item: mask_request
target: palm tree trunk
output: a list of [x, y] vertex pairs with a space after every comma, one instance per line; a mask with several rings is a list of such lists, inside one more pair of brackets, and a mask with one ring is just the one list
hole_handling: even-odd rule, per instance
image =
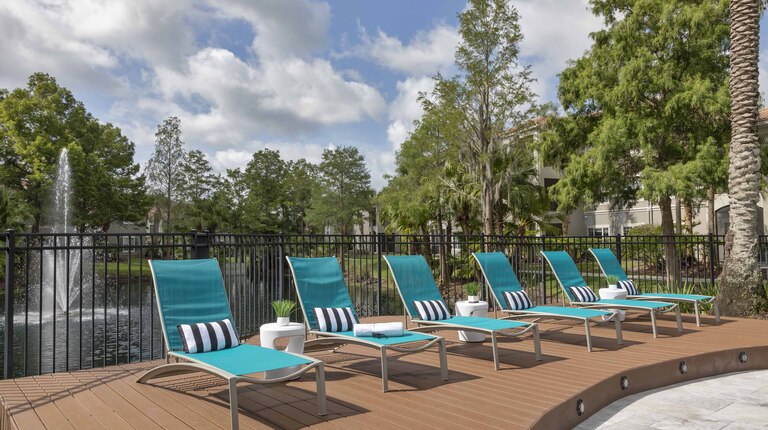
[[720, 278], [720, 293], [717, 299], [722, 314], [732, 316], [747, 316], [764, 310], [767, 304], [765, 291], [762, 287], [762, 279], [758, 264], [757, 205], [759, 197], [760, 163], [757, 124], [759, 96], [758, 87], [758, 65], [760, 5], [759, 0], [730, 0], [731, 38], [730, 54], [731, 134], [729, 174], [729, 197], [730, 201], [729, 222], [730, 226], [726, 239], [724, 268]]

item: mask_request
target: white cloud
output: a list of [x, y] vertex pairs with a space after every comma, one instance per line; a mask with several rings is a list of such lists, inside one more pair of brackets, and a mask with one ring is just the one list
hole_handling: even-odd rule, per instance
[[248, 0], [211, 0], [212, 4], [217, 7], [224, 16], [234, 19], [244, 19], [250, 23], [257, 35], [253, 40], [252, 47], [260, 57], [275, 57], [306, 56], [319, 49], [326, 47], [328, 40], [328, 30], [331, 16], [330, 5], [325, 2], [305, 0], [256, 1]]
[[326, 60], [318, 59], [307, 61], [297, 58], [272, 59], [257, 66], [250, 65], [227, 50], [218, 48], [205, 48], [189, 58], [182, 72], [158, 67], [156, 71], [157, 88], [165, 99], [201, 97], [210, 104], [210, 111], [194, 115], [195, 121], [203, 121], [206, 127], [217, 128], [229, 127], [247, 132], [265, 128], [276, 131], [291, 133], [315, 126], [355, 122], [368, 118], [377, 118], [384, 109], [385, 103], [378, 91], [367, 84], [345, 80]]
[[575, 59], [591, 46], [589, 33], [601, 29], [601, 21], [591, 13], [588, 7], [588, 0], [518, 0], [513, 3], [520, 15], [520, 23], [524, 38], [521, 47], [522, 60], [531, 64], [534, 75], [538, 80], [533, 88], [542, 99], [552, 99], [557, 95], [554, 85], [557, 74], [565, 68], [569, 59]]
[[364, 44], [357, 49], [358, 54], [372, 59], [381, 65], [394, 70], [414, 75], [428, 74], [433, 75], [440, 71], [445, 72], [453, 68], [455, 51], [460, 39], [457, 28], [443, 24], [439, 24], [427, 31], [420, 31], [406, 44], [396, 37], [387, 34], [380, 29], [373, 38], [368, 35], [365, 29], [361, 28]]
[[333, 149], [335, 145], [329, 144], [323, 145], [316, 143], [300, 142], [298, 143], [294, 142], [290, 143], [284, 142], [271, 142], [264, 145], [265, 148], [279, 151], [283, 160], [298, 160], [302, 158], [311, 163], [316, 164], [320, 163], [322, 160], [322, 154], [325, 149]]
[[253, 151], [245, 151], [231, 148], [226, 150], [216, 151], [212, 156], [206, 155], [214, 170], [223, 174], [227, 169], [244, 168], [251, 159], [253, 155]]
[[45, 6], [37, 2], [21, 0], [12, 2], [0, 2], [0, 56], [2, 63], [0, 70], [0, 87], [10, 87], [18, 85], [34, 72], [43, 71], [62, 78], [67, 85], [103, 91], [114, 94], [124, 87], [124, 82], [110, 74], [108, 71], [118, 66], [120, 60], [108, 49], [77, 37], [72, 37], [72, 27], [76, 24], [64, 15], [70, 6], [62, 2], [52, 2]]
[[413, 131], [413, 122], [421, 117], [423, 110], [418, 98], [420, 92], [430, 93], [434, 87], [434, 83], [433, 79], [427, 76], [421, 76], [419, 77], [410, 77], [404, 80], [397, 82], [396, 86], [398, 93], [394, 100], [389, 104], [389, 116], [390, 122], [387, 131], [388, 142], [397, 150], [402, 142], [407, 139], [409, 134]]

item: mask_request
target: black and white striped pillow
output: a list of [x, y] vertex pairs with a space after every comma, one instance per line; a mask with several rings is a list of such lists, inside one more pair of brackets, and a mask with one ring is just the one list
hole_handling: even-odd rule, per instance
[[420, 319], [429, 321], [449, 319], [450, 314], [446, 306], [442, 300], [425, 300], [423, 301], [414, 301], [414, 304], [419, 314]]
[[343, 308], [313, 308], [318, 325], [320, 331], [329, 332], [341, 332], [353, 330], [354, 325], [357, 321], [352, 311], [349, 307]]
[[637, 295], [639, 294], [638, 290], [636, 286], [632, 280], [627, 279], [627, 280], [618, 281], [617, 285], [618, 287], [626, 290], [628, 295]]
[[191, 353], [196, 353], [214, 351], [239, 346], [238, 337], [231, 322], [228, 318], [220, 321], [204, 323], [186, 324], [181, 324], [177, 326], [182, 343], [184, 352]]
[[577, 302], [595, 302], [599, 300], [597, 296], [590, 287], [586, 286], [579, 286], [575, 287], [571, 287], [571, 291], [575, 298]]
[[506, 291], [502, 293], [507, 303], [509, 309], [514, 310], [522, 310], [534, 307], [531, 300], [525, 291], [519, 290], [521, 291]]

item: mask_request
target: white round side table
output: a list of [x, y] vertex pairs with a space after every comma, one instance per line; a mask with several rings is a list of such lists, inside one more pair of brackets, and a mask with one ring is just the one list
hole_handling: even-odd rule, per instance
[[[484, 301], [479, 301], [471, 304], [469, 301], [457, 301], [455, 304], [455, 314], [458, 316], [487, 317], [488, 311], [488, 303]], [[481, 333], [459, 331], [458, 333], [460, 341], [467, 342], [481, 342], [485, 341], [486, 336]]]
[[[622, 288], [599, 288], [599, 295], [601, 299], [615, 299], [622, 300], [627, 298], [627, 291]], [[605, 309], [609, 311], [617, 312], [619, 316], [621, 321], [624, 321], [626, 317], [626, 313], [624, 310], [616, 309]], [[611, 320], [611, 317], [605, 315], [601, 317], [605, 321]]]
[[[285, 326], [280, 326], [276, 323], [271, 323], [265, 324], [260, 327], [260, 343], [262, 347], [273, 349], [277, 349], [275, 345], [275, 340], [283, 338], [289, 338], [288, 344], [285, 350], [287, 352], [303, 354], [306, 333], [304, 324], [292, 322]], [[301, 366], [294, 366], [286, 368], [264, 372], [266, 378], [275, 378], [285, 376], [298, 370]]]

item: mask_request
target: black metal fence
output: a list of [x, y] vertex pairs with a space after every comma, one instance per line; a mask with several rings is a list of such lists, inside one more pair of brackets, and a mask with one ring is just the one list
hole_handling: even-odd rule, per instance
[[[629, 274], [645, 290], [713, 291], [720, 270], [724, 237], [712, 235], [674, 237], [675, 251], [673, 259], [667, 259], [665, 239], [655, 236], [559, 237], [534, 237], [466, 235], [442, 236], [372, 234], [366, 235], [280, 235], [184, 233], [155, 234], [16, 234], [9, 230], [2, 247], [3, 283], [3, 366], [5, 378], [118, 364], [160, 358], [164, 351], [147, 259], [216, 258], [220, 264], [236, 324], [242, 336], [257, 334], [260, 325], [274, 319], [271, 301], [281, 298], [296, 299], [284, 256], [336, 256], [342, 265], [353, 301], [360, 316], [403, 314], [403, 307], [382, 256], [392, 254], [419, 254], [425, 256], [449, 306], [464, 297], [463, 284], [481, 280], [470, 258], [472, 252], [489, 249], [506, 252], [522, 284], [539, 304], [562, 302], [562, 293], [539, 253], [543, 250], [565, 249], [573, 256], [590, 285], [600, 285], [599, 269], [587, 250], [591, 247], [610, 247], [620, 256]], [[761, 238], [761, 256], [767, 255], [765, 238]], [[292, 319], [301, 320], [300, 310]]]

